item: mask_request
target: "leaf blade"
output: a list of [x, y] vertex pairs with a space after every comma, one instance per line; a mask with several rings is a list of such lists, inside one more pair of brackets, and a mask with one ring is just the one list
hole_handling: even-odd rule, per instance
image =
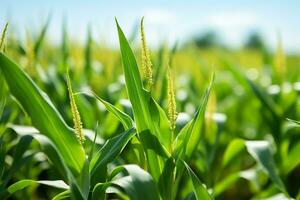
[[0, 68], [4, 76], [12, 94], [15, 96], [30, 116], [33, 124], [40, 132], [48, 137], [57, 147], [66, 163], [74, 174], [78, 174], [83, 166], [85, 154], [83, 148], [77, 140], [71, 128], [67, 126], [63, 119], [50, 100], [48, 96], [39, 89], [29, 76], [7, 57], [4, 54], [0, 53]]

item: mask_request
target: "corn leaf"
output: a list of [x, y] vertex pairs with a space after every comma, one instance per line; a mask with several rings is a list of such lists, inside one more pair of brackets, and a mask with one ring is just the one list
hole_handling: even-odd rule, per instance
[[[153, 99], [148, 91], [144, 90], [140, 74], [136, 60], [132, 51], [125, 36], [117, 21], [117, 24], [121, 53], [123, 68], [125, 76], [126, 88], [129, 99], [132, 105], [133, 111], [134, 119], [136, 123], [137, 131], [139, 133], [147, 129], [161, 141], [161, 136], [158, 127], [157, 121], [160, 121], [159, 116], [159, 111], [155, 111], [156, 115], [153, 119], [150, 111], [155, 104], [152, 103]], [[152, 150], [148, 150], [147, 153], [149, 169], [156, 181], [159, 177], [162, 171], [162, 158], [155, 154]], [[152, 105], [151, 109], [149, 105]]]
[[300, 164], [300, 159], [299, 155], [300, 149], [300, 143], [296, 144], [292, 147], [287, 156], [286, 161], [284, 165], [285, 173], [287, 174], [296, 167]]
[[100, 183], [96, 184], [94, 188], [93, 187], [92, 195], [92, 199], [95, 200], [101, 199], [105, 199], [106, 189], [114, 184], [110, 183], [112, 182], [108, 182], [104, 183]]
[[192, 180], [192, 183], [194, 190], [195, 195], [197, 200], [211, 200], [213, 199], [211, 195], [209, 193], [206, 188], [198, 178], [196, 175], [188, 165], [187, 163], [183, 161], [185, 166], [187, 170], [191, 180]]
[[262, 166], [263, 170], [267, 173], [269, 177], [282, 192], [286, 193], [286, 190], [284, 185], [277, 173], [276, 171], [276, 167], [269, 145], [270, 144], [266, 141], [245, 141], [245, 145], [250, 155]]
[[238, 154], [244, 150], [245, 150], [245, 147], [244, 140], [240, 139], [235, 139], [230, 142], [225, 151], [223, 159], [223, 164], [222, 162], [223, 167], [227, 166]]
[[52, 200], [56, 200], [69, 199], [70, 197], [70, 190], [66, 190], [66, 191], [60, 193], [55, 196], [54, 196]]
[[0, 94], [1, 92], [0, 99], [0, 121], [2, 116], [2, 115], [6, 102], [7, 95], [7, 91], [5, 83], [5, 79], [0, 69]]
[[40, 90], [27, 74], [21, 70], [18, 66], [9, 59], [4, 54], [0, 53], [0, 68], [4, 75], [11, 92], [22, 105], [31, 118], [33, 124], [41, 133], [46, 135], [55, 145], [61, 154], [63, 159], [74, 174], [78, 175], [82, 169], [85, 159], [85, 155], [83, 147], [81, 146], [72, 130], [64, 121], [59, 113], [53, 105], [48, 96]]
[[8, 191], [11, 195], [12, 194], [16, 192], [32, 185], [40, 184], [49, 186], [61, 189], [69, 189], [69, 187], [66, 183], [61, 180], [41, 180], [37, 181], [35, 180], [25, 179], [20, 181], [19, 181], [15, 183], [8, 187]]
[[108, 140], [100, 150], [96, 153], [91, 161], [90, 166], [90, 172], [92, 180], [93, 185], [95, 185], [98, 181], [94, 179], [100, 178], [99, 177], [95, 177], [95, 174], [104, 169], [108, 163], [114, 160], [122, 151], [130, 140], [136, 133], [135, 129], [131, 128], [125, 132], [115, 137]]
[[273, 182], [277, 187], [277, 188], [283, 192], [287, 192], [284, 185], [277, 173], [276, 168], [275, 161], [274, 163], [272, 152], [271, 152], [269, 143], [266, 141], [248, 141], [240, 139], [236, 139], [229, 145], [225, 152], [225, 154], [223, 160], [223, 166], [224, 166], [230, 162], [238, 153], [244, 149], [249, 153], [262, 168], [263, 170]]
[[112, 181], [112, 183], [119, 186], [125, 190], [128, 195], [129, 195], [131, 200], [141, 200], [139, 199], [148, 200], [158, 200], [160, 199], [158, 190], [151, 175], [136, 165], [126, 165], [122, 166], [126, 171], [129, 175]]
[[203, 99], [202, 97], [202, 102], [197, 111], [194, 117], [190, 122], [185, 125], [177, 136], [174, 142], [174, 151], [175, 155], [182, 159], [186, 155], [189, 159], [193, 153], [196, 149], [199, 142], [202, 134], [201, 134], [205, 122], [204, 120], [206, 107], [211, 89], [213, 84], [214, 76], [215, 75], [213, 75], [209, 86], [205, 93]]
[[11, 128], [14, 132], [23, 137], [24, 136], [30, 136], [34, 138], [40, 145], [43, 151], [48, 157], [52, 163], [55, 163], [55, 167], [60, 173], [64, 179], [67, 179], [68, 170], [66, 165], [64, 161], [63, 162], [62, 157], [56, 147], [50, 139], [43, 135], [39, 133], [39, 131], [33, 127], [26, 126], [10, 125], [9, 124], [9, 128]]
[[13, 153], [14, 158], [12, 163], [7, 173], [5, 173], [3, 178], [4, 182], [4, 184], [7, 184], [13, 175], [27, 162], [29, 161], [27, 160], [32, 158], [32, 155], [28, 155], [26, 156], [24, 155], [25, 153], [28, 149], [32, 141], [32, 137], [27, 135], [28, 136], [22, 136], [18, 142], [16, 146], [14, 154]]
[[80, 173], [77, 177], [74, 176], [66, 165], [63, 159], [61, 154], [51, 140], [44, 135], [40, 134], [38, 130], [32, 127], [21, 126], [13, 125], [8, 126], [18, 134], [22, 136], [22, 137], [29, 136], [33, 137], [41, 146], [43, 151], [48, 157], [55, 167], [60, 173], [61, 176], [65, 181], [66, 179], [71, 187], [70, 190], [71, 195], [76, 197], [73, 199], [82, 199], [87, 198], [89, 192], [90, 180], [89, 182], [90, 177], [88, 173], [89, 171], [88, 165], [88, 161], [86, 160], [85, 164]]
[[106, 101], [101, 98], [93, 92], [92, 93], [93, 97], [94, 97], [101, 102], [105, 106], [107, 110], [119, 119], [119, 120], [122, 124], [125, 130], [126, 130], [132, 127], [133, 125], [133, 121], [130, 116], [123, 112], [113, 105]]
[[174, 179], [175, 164], [173, 158], [169, 158], [166, 162], [161, 176], [160, 177], [158, 184], [161, 195], [163, 198], [164, 199], [173, 199], [174, 197], [174, 193], [172, 190], [174, 187], [175, 177]]
[[233, 184], [241, 178], [246, 179], [244, 180], [253, 181], [251, 182], [257, 181], [257, 173], [258, 169], [256, 168], [250, 168], [250, 169], [242, 171], [236, 172], [227, 176], [228, 177], [223, 178], [215, 184], [214, 189], [214, 193], [215, 197], [219, 196], [222, 193], [227, 189], [231, 187], [232, 187]]
[[147, 103], [149, 102], [149, 97], [146, 92], [143, 88], [143, 86], [140, 74], [136, 60], [123, 32], [117, 23], [121, 53], [122, 60], [127, 92], [129, 99], [132, 105], [134, 116], [136, 123], [137, 127], [137, 131], [140, 132], [148, 128], [150, 121], [150, 117]]
[[260, 101], [261, 101], [262, 105], [266, 107], [271, 113], [275, 118], [279, 118], [279, 116], [281, 116], [282, 111], [280, 109], [275, 103], [271, 97], [257, 85], [252, 81], [248, 79], [247, 79], [250, 86], [253, 91]]

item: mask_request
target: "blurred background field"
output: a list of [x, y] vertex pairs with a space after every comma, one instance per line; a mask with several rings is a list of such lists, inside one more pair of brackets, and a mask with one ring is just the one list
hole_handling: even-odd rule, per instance
[[[207, 106], [203, 138], [189, 163], [196, 174], [208, 187], [213, 189], [216, 199], [265, 199], [276, 196], [280, 199], [299, 198], [300, 178], [300, 132], [297, 124], [288, 120], [300, 120], [300, 37], [299, 14], [300, 2], [294, 1], [229, 1], [225, 2], [215, 1], [119, 1], [27, 1], [5, 0], [0, 3], [0, 28], [9, 22], [5, 45], [5, 53], [25, 71], [50, 98], [68, 124], [72, 126], [72, 121], [65, 76], [65, 66], [69, 66], [74, 92], [95, 91], [99, 96], [132, 116], [131, 106], [126, 93], [115, 19], [117, 18], [135, 54], [138, 64], [141, 65], [140, 19], [145, 16], [145, 32], [153, 66], [153, 80], [152, 97], [167, 111], [167, 66], [171, 67], [174, 73], [175, 92], [178, 117], [176, 121], [178, 132], [194, 115], [214, 71], [215, 81]], [[276, 164], [275, 168], [287, 191], [285, 194], [279, 189], [249, 154], [241, 152], [228, 164], [224, 165], [224, 152], [239, 138], [246, 140], [263, 140], [269, 142], [271, 151]], [[124, 130], [121, 123], [98, 102], [88, 96], [77, 94], [76, 99], [84, 128], [94, 130], [98, 122], [98, 136], [105, 140], [117, 135]], [[8, 185], [25, 178], [38, 179], [55, 178], [57, 174], [46, 161], [35, 158], [12, 175], [7, 181]], [[18, 104], [11, 95], [7, 95], [6, 101], [0, 120], [0, 133], [4, 135], [9, 124], [32, 125], [30, 118]], [[40, 186], [16, 193], [11, 199], [18, 199], [22, 197], [48, 199], [53, 196], [55, 190]], [[6, 135], [1, 140], [7, 151], [5, 165], [10, 167], [14, 150], [18, 138], [17, 134]], [[120, 163], [138, 163], [126, 148], [121, 156]], [[185, 185], [179, 193], [176, 199], [184, 199], [191, 190], [191, 185]], [[36, 144], [31, 144], [33, 149], [37, 149]]]

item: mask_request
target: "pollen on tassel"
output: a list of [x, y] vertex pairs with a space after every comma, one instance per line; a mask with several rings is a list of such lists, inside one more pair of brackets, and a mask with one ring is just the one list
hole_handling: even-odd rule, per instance
[[144, 30], [144, 26], [143, 21], [144, 23], [144, 18], [142, 18], [141, 23], [141, 32], [142, 50], [142, 65], [143, 75], [146, 83], [145, 88], [150, 90], [152, 86], [153, 82], [152, 77], [152, 62], [151, 62], [149, 50], [147, 46]]
[[67, 84], [69, 96], [71, 109], [73, 120], [75, 133], [80, 143], [83, 144], [85, 140], [83, 132], [82, 123], [79, 111], [78, 110], [74, 96], [74, 94], [72, 88], [71, 82], [69, 74], [69, 70], [67, 68]]
[[176, 103], [174, 87], [174, 83], [173, 74], [170, 68], [171, 67], [168, 67], [167, 76], [167, 83], [168, 81], [167, 88], [167, 93], [168, 107], [168, 116], [170, 123], [170, 128], [173, 132], [175, 130], [176, 126], [176, 120], [177, 116], [176, 107]]

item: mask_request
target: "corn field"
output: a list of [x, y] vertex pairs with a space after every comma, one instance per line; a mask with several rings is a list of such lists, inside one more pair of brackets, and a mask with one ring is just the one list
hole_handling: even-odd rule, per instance
[[300, 122], [300, 81], [300, 55], [285, 54], [283, 46], [279, 39], [275, 53], [265, 50], [249, 49], [230, 50], [221, 48], [201, 49], [191, 45], [186, 47], [162, 45], [156, 49], [149, 49], [143, 18], [140, 22], [136, 37], [139, 45], [134, 45], [130, 36], [124, 34], [122, 28], [127, 24], [119, 24], [116, 18], [115, 36], [119, 41], [119, 49], [114, 49], [98, 43], [89, 31], [84, 46], [69, 39], [67, 30], [63, 28], [60, 45], [54, 45], [46, 38], [49, 20], [43, 25], [35, 36], [29, 30], [25, 42], [14, 36], [14, 29], [7, 23], [2, 29], [0, 50], [0, 199], [61, 199], [96, 200], [101, 199], [165, 200], [260, 199], [275, 200], [300, 199]]

